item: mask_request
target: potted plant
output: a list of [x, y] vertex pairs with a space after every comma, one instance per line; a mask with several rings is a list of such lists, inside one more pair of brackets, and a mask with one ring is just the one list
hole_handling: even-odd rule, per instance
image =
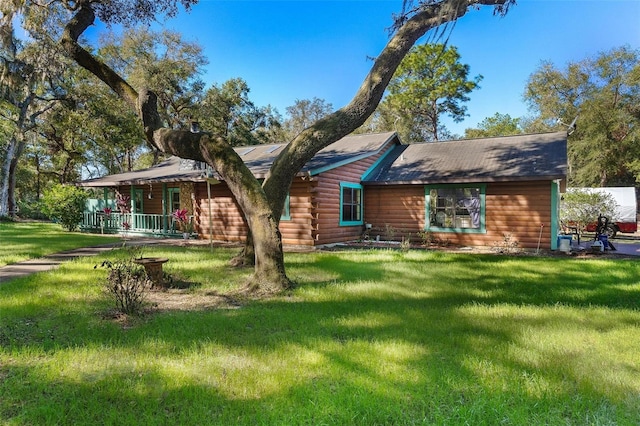
[[175, 221], [179, 223], [179, 228], [182, 230], [184, 239], [189, 239], [191, 234], [193, 231], [193, 225], [189, 216], [187, 209], [177, 209], [172, 215]]

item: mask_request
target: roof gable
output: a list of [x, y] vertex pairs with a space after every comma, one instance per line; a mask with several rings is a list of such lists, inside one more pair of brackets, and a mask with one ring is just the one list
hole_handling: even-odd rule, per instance
[[481, 182], [500, 181], [562, 179], [566, 177], [567, 162], [566, 145], [566, 132], [521, 135], [491, 138], [422, 143], [396, 147], [394, 153], [390, 155], [371, 173], [367, 176], [363, 183], [372, 184], [397, 184], [406, 183], [419, 184]]

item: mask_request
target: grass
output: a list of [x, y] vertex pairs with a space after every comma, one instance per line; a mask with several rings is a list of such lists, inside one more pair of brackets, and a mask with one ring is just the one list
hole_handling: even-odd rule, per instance
[[65, 231], [60, 225], [43, 222], [14, 222], [0, 221], [0, 267], [33, 258], [37, 258], [50, 254], [76, 248], [103, 244], [118, 241], [116, 237]]
[[[111, 305], [99, 288], [107, 271], [92, 268], [103, 258], [81, 259], [63, 265], [59, 270], [0, 284], [0, 423], [11, 425], [52, 424], [94, 425], [219, 424], [333, 424], [364, 425], [387, 424], [638, 425], [640, 417], [640, 265], [630, 260], [490, 256], [421, 251], [374, 250], [286, 254], [288, 274], [300, 284], [292, 293], [273, 299], [247, 302], [224, 309], [157, 312], [123, 324], [104, 317]], [[174, 276], [194, 284], [186, 292], [204, 297], [238, 287], [250, 272], [230, 269], [226, 264], [235, 252], [217, 248], [212, 254], [205, 248], [155, 247], [145, 249], [145, 255], [171, 258], [164, 268]], [[105, 257], [124, 256], [119, 249]]]

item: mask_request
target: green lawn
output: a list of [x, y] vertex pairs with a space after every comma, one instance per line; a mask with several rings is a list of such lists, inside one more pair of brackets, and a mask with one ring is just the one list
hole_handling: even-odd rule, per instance
[[0, 267], [25, 260], [39, 257], [49, 254], [81, 247], [104, 244], [119, 241], [116, 237], [65, 231], [60, 225], [41, 222], [6, 222], [0, 221]]
[[[415, 424], [460, 425], [640, 425], [640, 267], [637, 261], [627, 260], [492, 256], [421, 251], [404, 253], [382, 250], [286, 254], [288, 273], [299, 285], [292, 293], [274, 299], [248, 302], [222, 309], [158, 312], [124, 323], [106, 317], [111, 304], [99, 287], [107, 271], [93, 266], [101, 259], [82, 259], [64, 265], [58, 270], [0, 285], [0, 424], [225, 425], [360, 425]], [[144, 249], [146, 255], [171, 258], [164, 268], [178, 279], [193, 283], [186, 292], [203, 297], [239, 286], [250, 271], [235, 271], [226, 266], [234, 251], [207, 248], [156, 247]], [[123, 254], [118, 251], [105, 256], [112, 259]]]

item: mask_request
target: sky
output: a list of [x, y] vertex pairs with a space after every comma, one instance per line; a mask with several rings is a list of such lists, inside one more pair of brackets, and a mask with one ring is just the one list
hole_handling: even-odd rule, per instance
[[[258, 106], [272, 105], [282, 114], [298, 99], [322, 98], [336, 109], [346, 105], [356, 92], [372, 64], [371, 58], [377, 56], [388, 41], [392, 14], [401, 11], [402, 0], [342, 0], [324, 1], [306, 0], [290, 1], [254, 0], [202, 0], [188, 13], [182, 13], [157, 25], [180, 32], [186, 40], [200, 43], [209, 62], [203, 78], [207, 84], [221, 83], [231, 78], [242, 77], [251, 88], [250, 99]], [[462, 136], [465, 128], [477, 127], [478, 123], [498, 112], [515, 118], [527, 115], [528, 111], [522, 97], [527, 80], [543, 61], [549, 61], [563, 70], [569, 62], [576, 62], [624, 45], [640, 50], [640, 0], [519, 0], [505, 17], [493, 16], [492, 7], [471, 10], [455, 24], [447, 43], [457, 47], [461, 62], [470, 66], [470, 76], [483, 75], [480, 88], [470, 94], [471, 100], [466, 103], [468, 116], [461, 124], [445, 119], [447, 129]]]

